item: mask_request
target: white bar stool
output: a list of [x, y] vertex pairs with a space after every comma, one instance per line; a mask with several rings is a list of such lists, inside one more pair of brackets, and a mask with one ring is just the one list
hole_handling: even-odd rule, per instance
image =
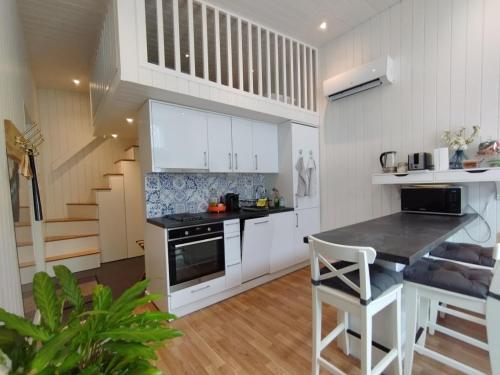
[[[309, 241], [311, 261], [313, 308], [313, 350], [312, 371], [313, 375], [318, 375], [321, 367], [334, 374], [346, 374], [321, 356], [321, 352], [341, 334], [346, 354], [349, 354], [348, 322], [350, 313], [360, 316], [361, 330], [361, 374], [366, 375], [377, 375], [382, 373], [392, 362], [396, 361], [397, 373], [402, 374], [401, 331], [401, 303], [402, 275], [394, 271], [387, 270], [380, 266], [373, 264], [376, 257], [376, 251], [369, 247], [357, 247], [340, 245], [326, 242], [310, 236]], [[394, 324], [392, 339], [392, 348], [372, 369], [372, 320], [373, 316], [391, 304]], [[323, 302], [343, 311], [343, 321], [322, 340], [321, 335], [322, 306]], [[326, 267], [320, 269], [320, 262]], [[334, 259], [339, 262], [329, 263]]]
[[[493, 247], [483, 247], [477, 244], [461, 243], [448, 242], [446, 241], [438, 246], [430, 252], [428, 257], [432, 259], [443, 260], [473, 268], [480, 269], [484, 269], [492, 271], [495, 265], [495, 259], [493, 259]], [[451, 309], [445, 304], [435, 300], [430, 302], [430, 322], [437, 323], [438, 311], [443, 319], [446, 313], [454, 314], [456, 310]], [[475, 318], [471, 321], [485, 325], [484, 319], [479, 320]], [[434, 330], [432, 323], [429, 328], [429, 334], [434, 335]]]
[[[406, 333], [408, 338], [416, 338], [417, 330], [417, 308], [418, 310], [418, 328], [423, 330], [421, 335], [417, 342], [413, 340], [407, 340], [405, 352], [405, 362], [404, 371], [405, 375], [410, 375], [413, 365], [414, 351], [468, 374], [483, 375], [479, 370], [430, 349], [425, 346], [427, 328], [431, 327], [435, 330], [489, 352], [492, 374], [500, 374], [500, 314], [500, 273], [496, 272], [498, 267], [498, 261], [493, 272], [483, 269], [474, 269], [450, 262], [425, 258], [406, 268], [404, 272], [405, 307], [407, 324]], [[430, 315], [429, 303], [434, 303], [435, 301], [459, 307], [469, 311], [485, 315], [487, 320], [478, 318], [469, 314], [446, 308], [446, 312], [459, 318], [486, 325], [488, 342], [484, 342], [437, 324]], [[498, 259], [500, 252], [497, 246], [493, 254], [494, 259]]]

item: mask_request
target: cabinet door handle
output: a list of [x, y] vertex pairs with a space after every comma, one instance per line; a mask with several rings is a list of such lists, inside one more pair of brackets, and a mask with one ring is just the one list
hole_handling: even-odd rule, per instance
[[238, 170], [238, 155], [239, 154], [235, 153], [235, 169]]
[[296, 214], [296, 228], [300, 227], [299, 226], [299, 216], [300, 215]]
[[257, 225], [262, 224], [269, 223], [269, 220], [265, 220], [267, 221], [256, 222], [253, 224]]
[[258, 156], [256, 153], [255, 158], [255, 169], [258, 170]]
[[206, 289], [210, 288], [210, 285], [207, 285], [203, 287], [195, 290], [191, 290], [191, 293], [196, 293]]
[[232, 170], [232, 157], [231, 153], [228, 153], [229, 166], [229, 170]]
[[225, 237], [226, 240], [238, 238], [240, 237], [240, 234], [236, 234], [238, 235], [229, 236]]
[[207, 153], [205, 150], [204, 155], [204, 166], [207, 167], [208, 162], [207, 157]]

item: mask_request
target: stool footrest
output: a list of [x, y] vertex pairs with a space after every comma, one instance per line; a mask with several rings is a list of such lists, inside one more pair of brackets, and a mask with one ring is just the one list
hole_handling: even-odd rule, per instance
[[433, 328], [435, 330], [454, 338], [476, 347], [483, 350], [488, 351], [489, 349], [488, 344], [484, 342], [471, 337], [456, 331], [435, 323], [429, 322], [428, 326]]
[[324, 349], [332, 342], [345, 330], [345, 326], [344, 323], [340, 323], [337, 327], [328, 334], [325, 338], [321, 340], [320, 349], [321, 352]]
[[415, 345], [415, 351], [420, 354], [426, 356], [444, 364], [456, 369], [457, 370], [467, 374], [474, 375], [486, 375], [486, 374], [458, 361], [443, 355], [420, 345]]
[[392, 349], [384, 356], [372, 370], [371, 375], [378, 375], [382, 373], [391, 363], [395, 359], [397, 358], [397, 354], [398, 354], [396, 349]]
[[328, 361], [321, 357], [320, 358], [319, 356], [318, 361], [320, 365], [331, 373], [335, 375], [347, 375], [347, 374], [329, 362]]
[[452, 315], [461, 319], [467, 320], [474, 323], [485, 326], [486, 324], [486, 320], [466, 313], [461, 312], [457, 310], [446, 307], [440, 304], [437, 308], [438, 311], [447, 314]]

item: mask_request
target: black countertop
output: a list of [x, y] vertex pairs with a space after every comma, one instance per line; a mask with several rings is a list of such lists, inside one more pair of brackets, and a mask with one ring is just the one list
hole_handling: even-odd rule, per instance
[[279, 208], [263, 209], [260, 211], [248, 211], [242, 210], [237, 212], [209, 213], [199, 213], [201, 219], [193, 221], [185, 222], [176, 221], [165, 217], [160, 217], [147, 219], [148, 223], [167, 229], [198, 225], [234, 219], [248, 219], [267, 216], [271, 214], [293, 211], [295, 209], [288, 207], [281, 207]]
[[[317, 238], [324, 241], [338, 244], [355, 246], [372, 247], [377, 251], [377, 259], [385, 260], [391, 262], [406, 264], [412, 264], [434, 248], [477, 218], [478, 214], [468, 214], [461, 216], [450, 216], [404, 213], [398, 213], [313, 235]], [[307, 236], [303, 241], [307, 243]]]

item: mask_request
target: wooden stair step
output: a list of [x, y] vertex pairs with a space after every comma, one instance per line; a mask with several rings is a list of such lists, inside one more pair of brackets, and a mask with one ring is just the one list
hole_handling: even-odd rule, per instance
[[120, 162], [134, 162], [137, 160], [135, 159], [120, 159], [114, 162], [114, 164], [116, 164]]
[[[95, 255], [100, 254], [100, 250], [96, 248], [88, 248], [60, 255], [47, 257], [45, 259], [46, 262], [51, 262], [68, 259], [91, 255]], [[36, 262], [29, 260], [31, 261], [20, 262], [19, 265], [20, 268], [25, 268], [34, 266]]]
[[98, 236], [98, 233], [89, 233], [87, 234], [65, 235], [53, 236], [48, 236], [45, 238], [45, 242], [51, 242], [67, 240], [74, 239], [90, 237], [94, 237]]
[[67, 218], [59, 218], [49, 219], [45, 220], [45, 223], [53, 223], [70, 222], [89, 221], [98, 221], [98, 219], [96, 218], [87, 218], [81, 217], [83, 218], [75, 217], [69, 217]]
[[117, 176], [124, 176], [124, 174], [122, 173], [107, 173], [102, 175], [104, 176], [102, 177]]
[[96, 191], [110, 191], [113, 189], [110, 187], [94, 187], [96, 188], [92, 188], [91, 190]]
[[13, 225], [15, 225], [15, 227], [24, 227], [31, 226], [31, 223], [29, 222], [17, 222]]
[[31, 241], [16, 241], [16, 245], [17, 247], [32, 246], [33, 244], [33, 242]]
[[71, 205], [76, 206], [80, 205], [83, 206], [98, 206], [98, 204], [94, 202], [86, 202], [82, 203], [66, 203], [66, 205], [70, 205], [71, 207]]
[[124, 150], [126, 152], [133, 148], [139, 148], [139, 145], [134, 145], [136, 144], [132, 145], [131, 145]]

